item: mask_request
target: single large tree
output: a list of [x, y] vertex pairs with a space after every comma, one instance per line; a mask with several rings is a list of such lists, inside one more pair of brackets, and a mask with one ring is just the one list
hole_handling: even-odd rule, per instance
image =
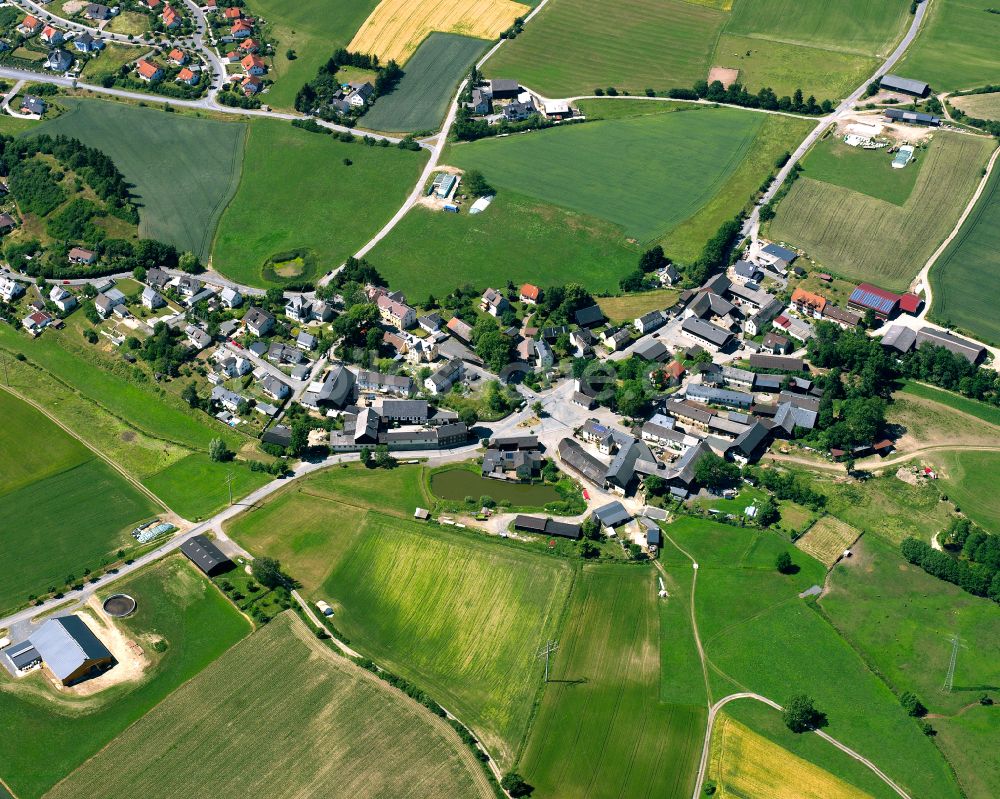
[[804, 694], [798, 694], [789, 699], [782, 713], [785, 724], [792, 732], [801, 733], [809, 731], [815, 728], [821, 716], [815, 707], [812, 699]]

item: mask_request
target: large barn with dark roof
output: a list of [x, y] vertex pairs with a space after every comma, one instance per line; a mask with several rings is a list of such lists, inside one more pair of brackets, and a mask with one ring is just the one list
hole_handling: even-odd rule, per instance
[[203, 535], [197, 535], [186, 541], [180, 547], [181, 551], [203, 572], [209, 576], [214, 576], [228, 570], [233, 567], [232, 561], [213, 543]]

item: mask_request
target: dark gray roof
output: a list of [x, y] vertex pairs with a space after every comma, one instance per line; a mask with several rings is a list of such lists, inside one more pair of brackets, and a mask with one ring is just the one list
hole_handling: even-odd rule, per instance
[[613, 501], [594, 510], [593, 515], [597, 517], [601, 524], [607, 527], [613, 527], [618, 526], [631, 520], [632, 516], [619, 501]]
[[750, 356], [749, 363], [752, 368], [757, 368], [786, 371], [790, 372], [797, 371], [804, 371], [806, 367], [805, 361], [800, 358], [762, 354], [755, 354]]
[[660, 362], [666, 359], [669, 354], [669, 350], [660, 340], [650, 339], [636, 345], [633, 350], [634, 354], [642, 358], [647, 360]]
[[883, 336], [881, 342], [884, 347], [890, 347], [901, 353], [907, 353], [914, 347], [916, 340], [916, 332], [909, 328], [899, 325], [893, 325]]
[[50, 618], [31, 637], [31, 643], [52, 673], [61, 680], [65, 680], [89, 661], [113, 658], [111, 653], [83, 621], [76, 614]]
[[599, 306], [597, 304], [578, 310], [575, 314], [575, 319], [578, 325], [586, 327], [597, 324], [604, 320], [604, 315]]
[[697, 384], [690, 384], [685, 391], [688, 398], [706, 402], [739, 407], [748, 407], [752, 404], [753, 398], [749, 393], [716, 388]]
[[635, 470], [636, 461], [641, 459], [655, 462], [655, 458], [647, 445], [642, 441], [627, 435], [615, 435], [619, 448], [606, 473], [606, 479], [615, 483], [625, 489], [635, 477]]
[[985, 347], [975, 342], [955, 336], [945, 331], [937, 330], [929, 327], [925, 327], [916, 332], [916, 348], [922, 347], [925, 343], [946, 348], [955, 355], [959, 355], [976, 364], [986, 353]]
[[587, 479], [598, 485], [603, 485], [607, 469], [605, 464], [585, 451], [577, 442], [569, 438], [564, 438], [559, 442], [558, 449], [559, 458], [567, 465], [571, 467]]
[[206, 574], [224, 564], [231, 561], [216, 545], [203, 535], [197, 535], [181, 544], [180, 548], [182, 552]]
[[929, 87], [927, 83], [913, 79], [905, 78], [890, 74], [882, 76], [880, 86], [888, 89], [901, 91], [911, 94], [921, 96], [926, 93]]
[[520, 87], [517, 80], [509, 79], [493, 79], [490, 83], [491, 89], [494, 93], [498, 91], [507, 92], [518, 91]]
[[21, 670], [35, 664], [41, 660], [41, 656], [32, 644], [30, 639], [19, 644], [14, 645], [3, 651], [16, 670]]
[[718, 326], [697, 318], [691, 317], [685, 319], [682, 325], [682, 329], [686, 332], [718, 347], [726, 346], [732, 338], [732, 334]]
[[885, 116], [890, 119], [900, 120], [906, 122], [913, 122], [932, 125], [938, 125], [941, 121], [939, 117], [927, 113], [908, 111], [901, 109], [886, 109]]
[[746, 457], [752, 455], [757, 448], [763, 445], [769, 435], [769, 430], [757, 421], [751, 427], [738, 437], [734, 443], [733, 447]]
[[385, 418], [390, 420], [416, 418], [427, 419], [429, 414], [428, 410], [429, 406], [427, 400], [392, 400], [388, 399], [383, 401], [382, 406], [381, 415]]
[[773, 243], [771, 243], [762, 248], [762, 251], [776, 258], [778, 258], [788, 263], [790, 263], [798, 257], [797, 253]]

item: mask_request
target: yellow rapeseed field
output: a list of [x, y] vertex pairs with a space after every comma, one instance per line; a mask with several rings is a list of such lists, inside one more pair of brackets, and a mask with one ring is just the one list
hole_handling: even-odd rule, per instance
[[426, 36], [435, 31], [447, 32], [485, 39], [494, 39], [513, 24], [515, 19], [528, 13], [531, 8], [512, 0], [382, 0], [362, 25], [349, 45], [349, 50], [377, 55], [383, 62], [393, 59], [402, 64], [412, 55]]
[[839, 799], [871, 799], [870, 795], [858, 789], [819, 767], [795, 755], [725, 715], [720, 714], [713, 733], [709, 777], [718, 784], [717, 796], [721, 799]]
[[843, 552], [851, 546], [859, 537], [859, 531], [847, 523], [829, 515], [821, 518], [800, 538], [796, 542], [796, 546], [831, 568]]

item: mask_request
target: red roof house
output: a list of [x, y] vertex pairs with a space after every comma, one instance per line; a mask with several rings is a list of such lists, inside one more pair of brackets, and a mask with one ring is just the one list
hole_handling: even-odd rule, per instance
[[168, 55], [170, 62], [176, 65], [181, 66], [187, 62], [188, 58], [187, 54], [178, 48], [173, 48]]
[[183, 82], [189, 85], [194, 85], [198, 83], [199, 78], [197, 74], [187, 67], [183, 67], [179, 72], [175, 80], [179, 82]]
[[233, 37], [242, 39], [250, 36], [253, 30], [253, 26], [243, 19], [239, 19], [232, 25], [230, 33]]
[[176, 11], [171, 6], [166, 5], [162, 13], [162, 20], [164, 27], [169, 29], [178, 26], [180, 23], [180, 18]]
[[523, 284], [520, 289], [519, 292], [520, 299], [524, 302], [534, 304], [538, 301], [540, 294], [540, 290], [537, 286], [530, 284]]
[[140, 59], [136, 64], [136, 69], [141, 79], [148, 81], [155, 80], [163, 76], [163, 71], [161, 67], [145, 59]]
[[257, 52], [260, 48], [260, 43], [256, 40], [252, 38], [248, 38], [241, 43], [239, 47], [243, 51], [249, 53]]
[[241, 66], [246, 74], [257, 76], [262, 75], [267, 71], [265, 62], [257, 56], [252, 54], [244, 57], [241, 61]]
[[236, 20], [242, 18], [242, 10], [237, 7], [229, 7], [224, 9], [223, 14], [224, 18], [228, 20]]
[[913, 293], [907, 293], [900, 296], [899, 305], [900, 311], [907, 314], [916, 315], [922, 307], [924, 302], [922, 297]]

